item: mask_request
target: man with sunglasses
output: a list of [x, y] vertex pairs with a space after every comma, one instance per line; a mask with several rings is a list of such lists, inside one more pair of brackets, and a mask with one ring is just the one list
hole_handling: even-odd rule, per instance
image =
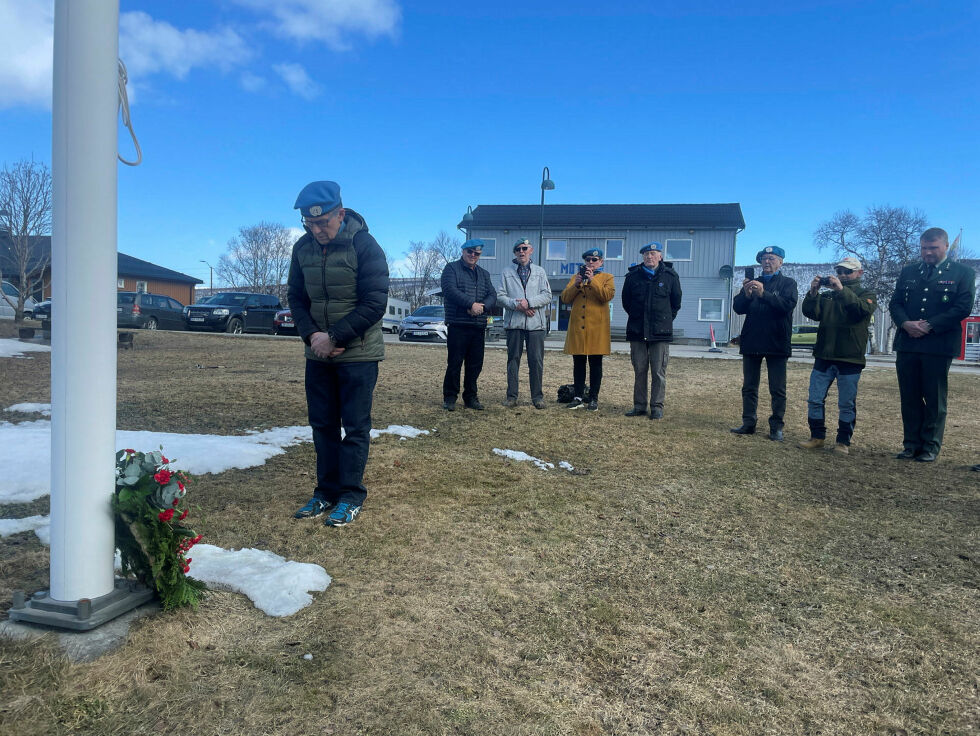
[[906, 266], [900, 274], [888, 307], [893, 321], [898, 328], [894, 344], [903, 426], [903, 450], [896, 455], [896, 459], [934, 462], [940, 453], [945, 424], [948, 374], [952, 359], [960, 351], [961, 321], [970, 315], [975, 293], [975, 271], [948, 258], [948, 234], [942, 228], [929, 228], [920, 237], [920, 261]]
[[871, 320], [877, 305], [876, 293], [862, 285], [863, 267], [857, 258], [849, 255], [835, 266], [836, 276], [815, 276], [801, 306], [804, 316], [819, 322], [817, 337], [813, 351], [815, 361], [810, 377], [807, 416], [811, 439], [799, 443], [799, 447], [810, 450], [822, 447], [826, 439], [825, 400], [832, 382], [837, 381], [839, 415], [834, 451], [839, 454], [848, 454], [856, 421], [856, 398], [859, 379], [866, 362], [865, 356]]
[[477, 381], [483, 367], [487, 316], [496, 303], [496, 291], [493, 287], [488, 271], [477, 265], [485, 244], [482, 239], [470, 239], [463, 244], [461, 258], [446, 265], [441, 276], [441, 286], [445, 309], [445, 320], [448, 328], [447, 341], [447, 366], [443, 387], [443, 409], [454, 412], [460, 389], [460, 374], [465, 364], [462, 396], [465, 407], [475, 410], [485, 409], [478, 398]]
[[547, 325], [547, 313], [545, 309], [552, 302], [552, 294], [547, 275], [543, 268], [532, 262], [533, 248], [527, 238], [516, 241], [513, 250], [515, 257], [511, 264], [504, 268], [501, 277], [501, 285], [497, 292], [497, 300], [507, 310], [505, 325], [507, 340], [507, 391], [503, 406], [512, 407], [517, 406], [520, 361], [526, 345], [531, 399], [535, 409], [545, 409], [542, 384], [544, 345]]
[[299, 194], [293, 207], [300, 210], [306, 233], [294, 244], [288, 279], [288, 300], [299, 335], [304, 340], [306, 360], [305, 384], [309, 418], [316, 454], [317, 485], [309, 502], [295, 513], [295, 518], [312, 518], [327, 513], [326, 526], [343, 527], [355, 520], [368, 493], [362, 482], [369, 451], [373, 394], [378, 375], [378, 362], [385, 358], [381, 324], [387, 302], [389, 276], [385, 254], [359, 214], [342, 206], [339, 185], [331, 181], [319, 181], [308, 184]]
[[733, 312], [746, 316], [740, 338], [743, 373], [742, 398], [742, 425], [730, 431], [740, 435], [750, 435], [756, 432], [758, 396], [762, 360], [766, 360], [771, 406], [769, 440], [782, 442], [786, 399], [787, 361], [791, 354], [792, 316], [798, 300], [798, 291], [796, 281], [780, 272], [785, 253], [780, 246], [768, 246], [757, 252], [756, 261], [762, 268], [762, 273], [756, 278], [743, 280], [743, 289], [733, 298]]

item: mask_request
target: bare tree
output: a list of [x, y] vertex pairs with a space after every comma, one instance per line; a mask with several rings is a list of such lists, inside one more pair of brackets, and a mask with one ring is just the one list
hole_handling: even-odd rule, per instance
[[50, 264], [50, 249], [42, 247], [42, 236], [51, 233], [52, 186], [50, 170], [45, 164], [31, 160], [23, 160], [0, 170], [0, 235], [6, 234], [5, 253], [0, 249], [0, 269], [6, 268], [17, 281], [19, 295], [14, 304], [5, 294], [1, 296], [15, 311], [15, 321], [22, 321], [25, 298], [30, 295]]
[[412, 310], [431, 301], [427, 296], [427, 292], [438, 286], [445, 263], [444, 257], [429, 244], [419, 241], [412, 241], [405, 258], [406, 266], [400, 274], [400, 286], [395, 296], [409, 302]]
[[261, 222], [257, 225], [240, 227], [238, 235], [229, 240], [226, 253], [221, 255], [215, 270], [220, 279], [237, 289], [258, 293], [274, 294], [284, 301], [286, 294], [286, 283], [290, 262], [293, 237], [288, 228], [278, 223]]
[[453, 261], [458, 260], [461, 256], [461, 252], [462, 242], [457, 238], [451, 236], [443, 230], [439, 232], [434, 240], [430, 242], [429, 247], [441, 256], [442, 260], [442, 267]]

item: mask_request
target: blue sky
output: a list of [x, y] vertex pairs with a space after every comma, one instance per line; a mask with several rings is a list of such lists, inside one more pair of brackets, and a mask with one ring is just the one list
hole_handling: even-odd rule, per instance
[[[430, 240], [442, 229], [452, 233], [469, 204], [537, 204], [542, 167], [548, 165], [556, 186], [547, 203], [741, 202], [747, 225], [738, 242], [738, 263], [747, 263], [762, 245], [781, 244], [792, 262], [827, 260], [812, 246], [812, 231], [839, 209], [885, 204], [922, 208], [932, 223], [963, 234], [964, 247], [980, 252], [980, 3], [970, 0], [943, 2], [768, 1], [584, 2], [405, 3], [394, 0], [183, 0], [158, 2], [121, 0], [121, 54], [129, 67], [133, 121], [144, 152], [143, 166], [119, 169], [119, 250], [207, 280], [206, 260], [214, 264], [239, 227], [267, 220], [295, 226], [294, 196], [310, 179], [334, 179], [342, 185], [345, 204], [362, 213], [384, 249], [397, 259], [413, 240]], [[29, 157], [51, 162], [50, 47], [53, 0], [0, 0], [0, 87], [0, 162]], [[121, 128], [121, 150], [131, 150]]]

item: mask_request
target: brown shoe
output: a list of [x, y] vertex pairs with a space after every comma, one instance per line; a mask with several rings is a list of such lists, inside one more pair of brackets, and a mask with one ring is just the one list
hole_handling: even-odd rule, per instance
[[803, 449], [810, 450], [821, 448], [824, 446], [825, 442], [824, 438], [811, 438], [806, 441], [802, 441], [798, 443], [798, 447]]
[[835, 443], [833, 450], [834, 453], [844, 455], [849, 455], [849, 446], [841, 443]]

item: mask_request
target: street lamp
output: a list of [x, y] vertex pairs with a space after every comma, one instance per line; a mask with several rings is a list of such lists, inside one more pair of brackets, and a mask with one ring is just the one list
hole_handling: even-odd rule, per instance
[[213, 292], [213, 267], [207, 261], [203, 259], [199, 261], [209, 266], [210, 276], [210, 292], [214, 293]]
[[470, 225], [474, 219], [473, 211], [472, 206], [468, 206], [466, 213], [462, 217], [463, 226], [458, 226], [458, 228], [468, 239], [468, 232]]
[[555, 184], [550, 178], [550, 172], [549, 167], [545, 166], [542, 173], [541, 190], [540, 220], [538, 254], [538, 265], [542, 265], [543, 261], [543, 233], [544, 213], [545, 191], [555, 189]]

